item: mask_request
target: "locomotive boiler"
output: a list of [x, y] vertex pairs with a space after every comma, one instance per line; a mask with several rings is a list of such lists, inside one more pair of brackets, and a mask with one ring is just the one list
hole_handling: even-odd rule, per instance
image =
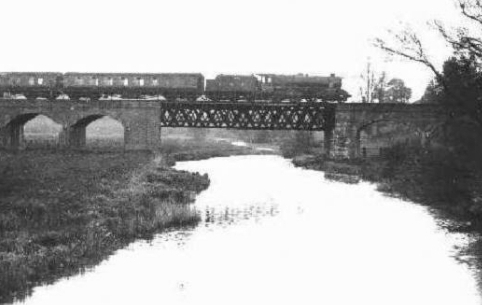
[[327, 102], [346, 101], [350, 95], [345, 91], [341, 89], [342, 79], [332, 74], [328, 77], [322, 76], [310, 76], [306, 74], [288, 75], [266, 74], [261, 74], [259, 75], [261, 86], [261, 90], [263, 94], [268, 96], [275, 101], [287, 100], [294, 101], [300, 101], [304, 100], [308, 102], [323, 101]]
[[342, 79], [333, 74], [328, 77], [303, 75], [304, 74], [290, 75], [264, 74], [257, 74], [248, 76], [238, 75], [218, 75], [214, 80], [207, 80], [206, 89], [206, 96], [211, 99], [215, 100], [238, 101], [267, 101], [279, 102], [283, 101], [298, 102], [304, 101], [309, 102], [321, 101], [330, 102], [342, 102], [347, 100], [350, 96], [345, 90], [341, 89]]

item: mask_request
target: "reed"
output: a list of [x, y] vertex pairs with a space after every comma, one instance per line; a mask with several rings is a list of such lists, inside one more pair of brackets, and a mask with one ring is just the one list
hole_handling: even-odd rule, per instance
[[209, 177], [175, 170], [163, 166], [150, 153], [117, 153], [57, 152], [44, 150], [13, 153], [0, 152], [0, 304], [23, 298], [29, 294], [34, 286], [78, 273], [98, 263], [116, 250], [139, 238], [150, 238], [156, 233], [168, 228], [194, 225], [200, 220], [195, 210], [189, 203], [193, 201], [194, 195], [209, 186]]

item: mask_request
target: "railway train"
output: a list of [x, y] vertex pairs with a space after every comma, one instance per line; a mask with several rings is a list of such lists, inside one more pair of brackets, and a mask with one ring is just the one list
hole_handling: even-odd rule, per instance
[[342, 88], [342, 78], [332, 74], [326, 77], [301, 74], [293, 75], [265, 74], [241, 75], [218, 75], [213, 79], [209, 79], [205, 82], [204, 76], [200, 73], [78, 73], [70, 72], [66, 73], [48, 72], [0, 72], [0, 97], [22, 95], [29, 99], [44, 98], [55, 99], [60, 97], [74, 99], [79, 99], [83, 98], [93, 100], [115, 96], [128, 99], [161, 96], [169, 100], [185, 100], [190, 101], [207, 100], [235, 102], [244, 101], [250, 102], [263, 101], [280, 102], [284, 101], [297, 102], [314, 102], [318, 101], [333, 102], [345, 102], [350, 95]]

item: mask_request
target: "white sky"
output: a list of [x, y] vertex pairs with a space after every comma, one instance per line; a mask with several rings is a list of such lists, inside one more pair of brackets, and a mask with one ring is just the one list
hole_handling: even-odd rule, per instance
[[[456, 13], [452, 0], [315, 0], [279, 1], [257, 0], [232, 1], [224, 0], [138, 0], [134, 1], [112, 0], [83, 0], [79, 1], [55, 0], [2, 0], [0, 4], [2, 15], [0, 22], [2, 45], [0, 49], [0, 71], [56, 71], [191, 72], [201, 72], [208, 78], [220, 73], [248, 74], [253, 73], [283, 73], [336, 74], [344, 77], [344, 85], [353, 96], [359, 93], [356, 84], [369, 56], [377, 70], [387, 70], [389, 77], [401, 77], [414, 91], [414, 98], [419, 98], [432, 75], [424, 67], [406, 62], [385, 62], [385, 55], [371, 46], [370, 39], [384, 34], [388, 28], [395, 28], [399, 21], [412, 23], [417, 28], [426, 28], [425, 22], [433, 18], [451, 19]], [[434, 37], [428, 37], [436, 62], [441, 63], [449, 53]]]

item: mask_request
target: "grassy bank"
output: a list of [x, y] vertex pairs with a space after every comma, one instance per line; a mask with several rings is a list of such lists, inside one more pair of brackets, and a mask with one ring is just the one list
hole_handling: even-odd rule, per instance
[[99, 262], [117, 249], [138, 238], [148, 238], [163, 229], [174, 226], [195, 224], [198, 220], [197, 214], [187, 203], [191, 202], [197, 192], [207, 188], [209, 182], [208, 177], [170, 169], [162, 159], [154, 160], [154, 156], [148, 153], [64, 153], [45, 151], [28, 151], [15, 154], [0, 152], [0, 304], [25, 297], [35, 285], [51, 282], [63, 276], [74, 274]]
[[378, 183], [378, 190], [391, 194], [422, 204], [432, 207], [446, 216], [466, 223], [462, 230], [482, 232], [482, 191], [481, 187], [482, 177], [482, 168], [478, 161], [456, 155], [452, 152], [442, 149], [426, 150], [414, 147], [394, 147], [389, 151], [389, 155], [383, 160], [373, 161], [365, 161], [360, 164], [363, 177], [366, 180]]

